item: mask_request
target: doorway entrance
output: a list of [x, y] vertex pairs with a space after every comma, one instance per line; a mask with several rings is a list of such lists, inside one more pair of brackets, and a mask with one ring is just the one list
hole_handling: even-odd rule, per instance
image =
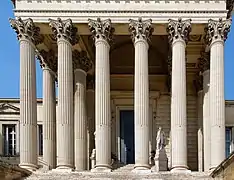
[[135, 142], [134, 135], [134, 110], [120, 110], [120, 161], [125, 164], [134, 164], [135, 162], [135, 149], [134, 140]]

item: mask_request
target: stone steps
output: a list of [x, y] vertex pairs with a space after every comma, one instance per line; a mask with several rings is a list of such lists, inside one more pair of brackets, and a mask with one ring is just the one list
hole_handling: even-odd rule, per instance
[[208, 174], [203, 173], [195, 172], [184, 174], [176, 174], [168, 172], [153, 173], [141, 174], [137, 174], [130, 171], [128, 172], [120, 172], [116, 171], [109, 173], [93, 173], [88, 171], [86, 172], [69, 172], [71, 173], [66, 172], [66, 173], [50, 171], [47, 172], [37, 171], [27, 178], [25, 179], [28, 180], [58, 180], [56, 179], [63, 180], [85, 180], [89, 179], [102, 180], [109, 179], [107, 180], [118, 179], [125, 179], [123, 180], [132, 179], [136, 180], [139, 179], [145, 180], [143, 179], [166, 180], [211, 180], [214, 178], [209, 177]]

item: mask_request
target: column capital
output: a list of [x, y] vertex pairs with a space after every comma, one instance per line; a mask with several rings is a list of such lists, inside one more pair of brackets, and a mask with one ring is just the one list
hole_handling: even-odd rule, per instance
[[210, 69], [210, 52], [206, 52], [203, 48], [203, 50], [201, 50], [200, 54], [201, 56], [198, 60], [198, 67], [201, 71], [202, 73], [207, 70]]
[[37, 57], [40, 63], [41, 68], [48, 68], [55, 73], [57, 73], [57, 57], [56, 57], [54, 52], [53, 50], [49, 50], [48, 52], [44, 50], [42, 50], [37, 53]]
[[211, 43], [217, 40], [224, 41], [227, 39], [227, 36], [230, 30], [231, 26], [231, 19], [222, 20], [222, 18], [221, 18], [218, 20], [219, 21], [210, 19], [208, 22], [207, 27], [205, 29], [205, 34], [206, 32], [205, 38], [205, 42], [209, 45], [213, 44]]
[[12, 28], [13, 28], [17, 35], [18, 40], [26, 39], [30, 41], [35, 45], [37, 45], [43, 42], [43, 37], [44, 36], [40, 35], [40, 28], [35, 26], [35, 25], [32, 19], [30, 18], [23, 20], [19, 17], [15, 19], [10, 18], [9, 21]]
[[177, 20], [169, 19], [168, 28], [167, 26], [167, 31], [169, 35], [169, 42], [172, 43], [176, 40], [183, 40], [186, 44], [188, 41], [189, 35], [191, 31], [191, 19], [183, 20], [180, 18]]
[[79, 52], [78, 50], [74, 50], [72, 54], [73, 58], [72, 57], [73, 61], [73, 66], [74, 70], [77, 69], [81, 69], [85, 71], [86, 72], [88, 72], [92, 67], [92, 63], [90, 59], [88, 58], [87, 53], [88, 52], [84, 51]]
[[94, 90], [95, 83], [95, 79], [94, 75], [88, 74], [87, 77], [87, 82], [86, 80], [87, 84], [86, 86], [87, 88], [88, 89]]
[[114, 27], [113, 29], [111, 22], [111, 21], [112, 20], [108, 19], [101, 21], [100, 17], [99, 19], [98, 17], [97, 20], [88, 19], [89, 23], [88, 24], [89, 29], [92, 34], [92, 35], [94, 42], [102, 39], [106, 41], [110, 44], [113, 40]]
[[49, 26], [50, 26], [55, 37], [56, 40], [57, 38], [57, 41], [62, 40], [62, 39], [67, 41], [73, 45], [77, 44], [79, 40], [78, 36], [77, 35], [77, 28], [73, 26], [72, 20], [71, 19], [61, 20], [61, 18], [57, 18], [57, 20], [49, 19]]
[[149, 42], [151, 37], [154, 30], [152, 27], [152, 20], [150, 19], [144, 20], [144, 22], [140, 16], [137, 20], [130, 19], [129, 22], [129, 31], [131, 34], [132, 41], [135, 42], [137, 40], [144, 40], [148, 42]]

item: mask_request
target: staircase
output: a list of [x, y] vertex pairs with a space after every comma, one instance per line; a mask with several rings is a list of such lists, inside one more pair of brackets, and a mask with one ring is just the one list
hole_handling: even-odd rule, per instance
[[131, 172], [134, 168], [134, 164], [126, 164], [128, 165], [124, 165], [120, 167], [115, 170], [114, 171], [114, 172], [119, 173], [127, 173]]

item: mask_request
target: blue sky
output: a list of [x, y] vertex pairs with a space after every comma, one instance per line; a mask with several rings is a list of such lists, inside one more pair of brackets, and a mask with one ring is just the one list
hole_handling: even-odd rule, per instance
[[[0, 20], [1, 24], [0, 31], [0, 59], [1, 63], [0, 68], [0, 98], [12, 98], [19, 97], [19, 46], [18, 41], [14, 32], [11, 28], [8, 19], [10, 17], [14, 17], [12, 8], [14, 8], [10, 0], [0, 0]], [[234, 73], [234, 31], [233, 26], [226, 42], [225, 49], [225, 99], [230, 100], [234, 100], [234, 79], [233, 81]], [[37, 96], [42, 98], [42, 71], [38, 62], [36, 67], [37, 73]]]

